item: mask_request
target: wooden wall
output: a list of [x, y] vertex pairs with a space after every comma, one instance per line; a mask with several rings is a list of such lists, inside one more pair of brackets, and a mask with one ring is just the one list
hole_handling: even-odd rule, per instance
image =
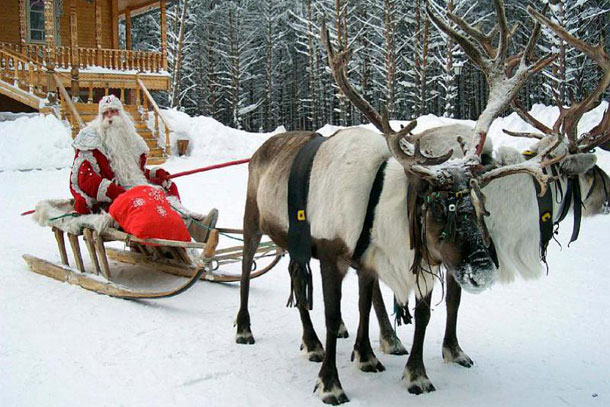
[[19, 0], [4, 0], [2, 3], [2, 12], [0, 12], [0, 42], [4, 42], [19, 43]]
[[[95, 14], [95, 3], [90, 3], [84, 0], [77, 0], [78, 26], [78, 43], [79, 47], [92, 48], [96, 48], [96, 38], [95, 29], [96, 25]], [[19, 43], [19, 0], [2, 0], [2, 11], [0, 14], [0, 42], [4, 42]], [[112, 3], [118, 0], [96, 0], [102, 2], [102, 48], [113, 48], [113, 40]], [[63, 16], [59, 20], [60, 45], [65, 46], [70, 46], [70, 0], [64, 0]]]
[[[96, 25], [95, 12], [95, 3], [90, 3], [84, 0], [77, 0], [78, 26], [78, 46], [85, 48], [96, 48], [96, 36], [95, 29]], [[102, 2], [102, 48], [112, 48], [112, 0], [96, 0]], [[64, 0], [64, 13], [60, 20], [61, 45], [66, 46], [70, 46], [70, 24], [69, 20], [70, 10], [70, 0]]]

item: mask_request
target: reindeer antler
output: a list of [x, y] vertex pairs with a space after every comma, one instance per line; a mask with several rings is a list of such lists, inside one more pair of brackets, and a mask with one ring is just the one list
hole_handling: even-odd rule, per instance
[[[474, 130], [475, 134], [468, 152], [469, 156], [480, 156], [491, 123], [508, 105], [512, 101], [531, 75], [537, 72], [550, 63], [556, 57], [543, 57], [532, 63], [528, 61], [533, 54], [540, 27], [537, 23], [524, 51], [520, 54], [508, 57], [508, 45], [511, 35], [507, 20], [503, 0], [494, 0], [498, 24], [489, 34], [484, 34], [479, 30], [460, 17], [451, 12], [446, 13], [447, 17], [457, 25], [466, 35], [459, 32], [436, 15], [431, 9], [429, 3], [426, 4], [427, 14], [438, 28], [456, 41], [462, 47], [469, 58], [485, 75], [489, 86], [489, 98], [485, 109], [479, 117]], [[494, 48], [492, 41], [495, 35], [499, 36], [498, 46]]]
[[606, 111], [599, 125], [592, 130], [593, 134], [597, 136], [595, 142], [588, 139], [577, 139], [577, 125], [584, 114], [593, 108], [601, 96], [610, 85], [610, 59], [604, 49], [602, 42], [595, 46], [591, 46], [582, 40], [573, 36], [562, 27], [553, 22], [530, 6], [526, 10], [532, 17], [555, 33], [561, 39], [590, 57], [602, 69], [602, 77], [595, 90], [578, 103], [573, 103], [570, 108], [563, 107], [562, 103], [558, 103], [560, 110], [560, 115], [553, 127], [553, 133], [560, 137], [567, 137], [569, 152], [575, 153], [603, 143], [608, 140], [606, 135], [610, 132], [610, 120]]
[[[446, 161], [453, 155], [453, 149], [440, 156], [424, 156], [420, 150], [418, 138], [406, 136], [416, 127], [416, 121], [412, 121], [406, 126], [397, 132], [392, 129], [388, 117], [386, 108], [381, 116], [368, 101], [361, 96], [353, 87], [348, 79], [347, 70], [347, 65], [351, 57], [351, 51], [348, 47], [336, 53], [331, 43], [324, 19], [321, 25], [321, 40], [328, 54], [329, 65], [336, 83], [343, 94], [351, 101], [353, 105], [363, 113], [375, 127], [383, 133], [386, 138], [387, 143], [390, 150], [396, 159], [407, 169], [411, 168], [414, 165], [437, 165]], [[399, 143], [403, 139], [413, 144], [413, 155], [406, 154]]]

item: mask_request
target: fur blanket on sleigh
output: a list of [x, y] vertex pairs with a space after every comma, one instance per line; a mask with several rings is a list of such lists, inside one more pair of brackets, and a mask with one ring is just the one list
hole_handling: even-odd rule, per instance
[[102, 235], [108, 228], [118, 228], [119, 226], [108, 213], [95, 214], [77, 214], [73, 207], [74, 199], [53, 199], [39, 201], [35, 208], [35, 212], [33, 218], [39, 225], [46, 226], [55, 227], [65, 232], [77, 235], [80, 235], [85, 227], [90, 228]]

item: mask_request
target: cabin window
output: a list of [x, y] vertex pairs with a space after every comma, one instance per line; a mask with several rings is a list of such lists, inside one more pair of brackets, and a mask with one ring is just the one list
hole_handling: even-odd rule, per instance
[[45, 29], [44, 6], [44, 0], [28, 0], [28, 34], [30, 42], [45, 42]]

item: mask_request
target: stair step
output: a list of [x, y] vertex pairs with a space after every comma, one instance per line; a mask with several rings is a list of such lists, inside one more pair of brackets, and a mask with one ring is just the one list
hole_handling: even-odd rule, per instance
[[151, 139], [145, 138], [144, 140], [149, 148], [157, 148], [158, 146], [157, 140], [153, 139]]
[[149, 157], [147, 160], [147, 166], [153, 166], [160, 165], [165, 163], [167, 159], [166, 157]]

